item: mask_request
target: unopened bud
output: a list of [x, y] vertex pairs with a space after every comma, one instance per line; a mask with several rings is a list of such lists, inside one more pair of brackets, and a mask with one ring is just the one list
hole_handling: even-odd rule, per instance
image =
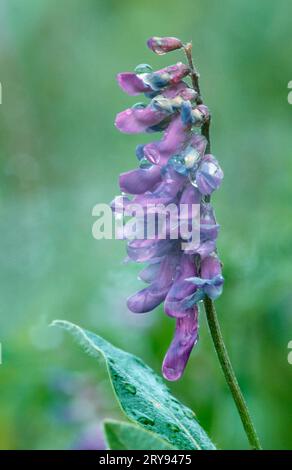
[[154, 52], [159, 55], [162, 55], [174, 50], [176, 50], [182, 48], [183, 46], [182, 42], [178, 38], [172, 37], [151, 37], [147, 42], [147, 46]]

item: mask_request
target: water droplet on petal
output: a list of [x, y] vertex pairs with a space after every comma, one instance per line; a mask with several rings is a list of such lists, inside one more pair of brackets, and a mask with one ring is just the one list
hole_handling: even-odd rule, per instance
[[198, 187], [196, 180], [196, 172], [190, 172], [189, 175], [189, 179], [191, 184], [196, 188]]
[[182, 156], [178, 155], [175, 155], [169, 159], [169, 165], [171, 165], [175, 171], [183, 175], [185, 175], [187, 174], [187, 170], [185, 164], [184, 159]]
[[187, 169], [189, 169], [193, 168], [200, 158], [200, 154], [199, 153], [196, 149], [191, 146], [191, 147], [188, 148], [187, 151], [184, 156], [184, 162]]
[[140, 161], [139, 167], [142, 169], [148, 169], [153, 166], [149, 161], [147, 158], [143, 157]]
[[148, 64], [139, 64], [134, 70], [136, 74], [152, 73], [151, 72], [153, 71], [152, 67]]
[[139, 103], [135, 103], [132, 107], [132, 109], [145, 109], [147, 105], [146, 104], [142, 102], [137, 102]]

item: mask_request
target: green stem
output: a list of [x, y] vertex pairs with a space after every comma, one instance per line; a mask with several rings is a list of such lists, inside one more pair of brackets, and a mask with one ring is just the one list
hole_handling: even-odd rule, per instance
[[[261, 450], [261, 446], [253, 423], [246, 403], [242, 393], [232, 366], [223, 338], [215, 307], [214, 303], [209, 297], [205, 297], [204, 304], [208, 323], [211, 335], [216, 352], [224, 375], [228, 386], [232, 395], [241, 419], [245, 431], [252, 449]], [[184, 51], [187, 58], [190, 70], [190, 76], [194, 90], [198, 92], [197, 104], [203, 104], [199, 83], [199, 75], [194, 65], [192, 55], [192, 44], [189, 43], [184, 46]], [[202, 133], [206, 138], [208, 143], [206, 151], [209, 153], [211, 152], [210, 129], [211, 118], [202, 125]], [[206, 196], [205, 202], [210, 202], [210, 196]]]
[[240, 388], [231, 363], [223, 338], [214, 303], [209, 297], [205, 297], [204, 304], [208, 323], [211, 335], [218, 358], [225, 378], [234, 400], [251, 447], [256, 450], [261, 450], [261, 446], [253, 423], [246, 403]]

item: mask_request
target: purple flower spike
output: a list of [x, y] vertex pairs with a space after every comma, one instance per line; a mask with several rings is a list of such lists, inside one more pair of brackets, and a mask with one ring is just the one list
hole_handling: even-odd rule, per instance
[[209, 155], [205, 155], [197, 171], [196, 176], [196, 181], [198, 188], [203, 195], [210, 195], [214, 190], [218, 189], [224, 176], [223, 172], [219, 165], [218, 161], [211, 155], [207, 154]]
[[173, 37], [151, 37], [147, 42], [147, 46], [154, 52], [159, 55], [163, 55], [171, 51], [179, 49], [183, 47], [182, 41], [177, 38]]
[[[191, 71], [186, 64], [179, 63], [154, 72], [148, 64], [140, 64], [133, 73], [118, 74], [118, 82], [122, 89], [132, 96], [143, 92], [149, 100], [148, 104], [138, 104], [118, 114], [116, 120], [116, 127], [122, 132], [132, 134], [147, 132], [163, 132], [161, 139], [135, 147], [140, 167], [120, 175], [120, 188], [124, 195], [115, 198], [112, 208], [117, 218], [125, 216], [135, 217], [136, 231], [133, 237], [131, 224], [124, 226], [121, 238], [127, 239], [127, 261], [149, 264], [140, 273], [139, 278], [148, 285], [129, 298], [127, 304], [131, 312], [142, 313], [151, 311], [163, 303], [165, 313], [176, 320], [175, 334], [163, 362], [163, 375], [168, 380], [176, 380], [181, 377], [193, 348], [198, 338], [198, 303], [206, 297], [216, 299], [222, 292], [224, 280], [221, 271], [221, 264], [217, 254], [216, 242], [220, 227], [217, 222], [209, 197], [220, 185], [223, 178], [223, 172], [214, 156], [206, 152], [209, 146], [208, 131], [210, 116], [208, 108], [202, 102], [198, 87], [192, 88], [183, 80]], [[180, 39], [169, 37], [161, 38], [153, 37], [148, 40], [148, 47], [159, 55], [184, 47]], [[194, 222], [199, 224], [199, 240], [195, 240]], [[164, 215], [162, 232], [157, 218]], [[150, 235], [148, 221], [143, 218], [146, 214], [151, 216]], [[138, 204], [140, 211], [139, 215], [134, 213]]]
[[174, 338], [168, 350], [163, 362], [162, 371], [165, 378], [170, 381], [175, 381], [181, 378], [192, 350], [198, 338], [198, 309], [196, 306], [192, 309], [192, 313], [176, 320], [176, 326]]

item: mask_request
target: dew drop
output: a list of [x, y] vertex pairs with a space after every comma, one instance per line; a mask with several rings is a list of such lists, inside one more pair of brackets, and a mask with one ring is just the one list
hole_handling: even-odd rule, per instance
[[185, 416], [190, 419], [194, 419], [196, 416], [194, 412], [192, 410], [188, 409], [184, 411]]
[[179, 405], [180, 403], [175, 397], [171, 397], [171, 401], [176, 404]]
[[198, 187], [196, 180], [196, 172], [190, 172], [189, 175], [189, 179], [191, 184], [196, 188]]
[[155, 424], [155, 421], [152, 419], [146, 416], [142, 416], [138, 418], [138, 421], [142, 424], [152, 426]]
[[129, 383], [125, 383], [124, 386], [124, 387], [130, 394], [135, 395], [137, 392], [137, 390], [135, 386]]
[[180, 432], [180, 428], [175, 424], [171, 423], [167, 423], [167, 425], [170, 430], [171, 431], [177, 433], [175, 432]]
[[145, 109], [146, 105], [146, 104], [142, 102], [137, 102], [139, 103], [135, 103], [132, 107], [132, 109]]
[[190, 147], [184, 157], [185, 165], [187, 169], [189, 169], [193, 168], [200, 158], [200, 154], [199, 153], [195, 148], [191, 147]]
[[139, 64], [135, 69], [135, 73], [138, 74], [151, 73], [153, 71], [152, 67], [148, 64]]

